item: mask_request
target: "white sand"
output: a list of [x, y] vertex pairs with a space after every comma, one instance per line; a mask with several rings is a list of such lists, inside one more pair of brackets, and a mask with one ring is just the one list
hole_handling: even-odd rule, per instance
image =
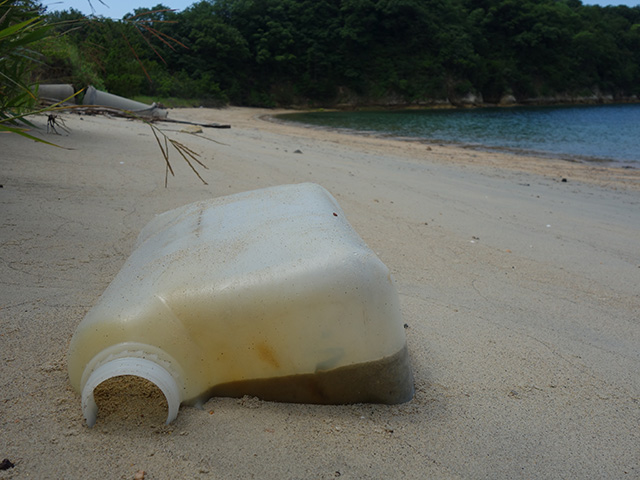
[[[201, 137], [179, 132], [180, 125], [163, 124], [169, 135], [201, 154], [209, 169], [200, 171], [209, 185], [203, 185], [174, 153], [175, 176], [164, 189], [164, 165], [150, 128], [138, 122], [100, 117], [65, 116], [71, 136], [41, 135], [73, 151], [44, 146], [12, 135], [0, 135], [0, 460], [7, 457], [16, 467], [0, 472], [0, 479], [131, 479], [142, 469], [146, 479], [513, 478], [640, 478], [640, 171], [597, 168], [572, 163], [341, 134], [259, 120], [263, 110], [234, 108], [173, 110], [170, 117], [232, 124], [232, 130], [205, 129]], [[84, 426], [79, 397], [68, 385], [65, 356], [74, 329], [124, 263], [141, 228], [156, 214], [196, 200], [269, 186], [304, 181], [318, 182], [334, 194], [357, 231], [393, 272], [398, 284], [417, 390], [414, 401], [400, 406], [359, 405], [325, 406], [268, 403], [255, 399], [211, 399], [202, 410], [183, 406], [175, 422], [164, 427], [162, 405], [139, 398], [102, 411], [93, 430]]]

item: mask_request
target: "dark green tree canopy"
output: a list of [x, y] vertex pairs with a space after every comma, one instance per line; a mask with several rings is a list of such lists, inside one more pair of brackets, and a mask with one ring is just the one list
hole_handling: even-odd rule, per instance
[[[159, 4], [149, 14], [137, 9], [119, 23], [101, 18], [87, 23], [85, 32], [66, 35], [67, 42], [94, 46], [88, 58], [100, 65], [106, 89], [119, 94], [177, 95], [217, 99], [247, 105], [332, 104], [343, 102], [377, 103], [382, 102], [415, 103], [458, 99], [470, 93], [481, 96], [487, 102], [497, 102], [505, 95], [514, 95], [519, 101], [554, 96], [588, 96], [600, 93], [626, 99], [640, 94], [640, 7], [589, 7], [575, 0], [201, 0], [178, 14]], [[51, 22], [78, 17], [75, 11], [50, 15]], [[151, 36], [135, 22], [152, 26], [162, 36]], [[124, 30], [133, 26], [146, 35], [124, 35]]]

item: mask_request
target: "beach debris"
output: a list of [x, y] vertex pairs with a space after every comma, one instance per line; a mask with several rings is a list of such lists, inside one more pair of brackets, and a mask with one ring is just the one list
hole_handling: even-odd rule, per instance
[[0, 470], [7, 470], [14, 467], [15, 466], [9, 459], [5, 458], [0, 463]]
[[168, 111], [155, 103], [149, 105], [105, 92], [100, 91], [89, 85], [86, 92], [82, 103], [86, 108], [86, 113], [109, 113], [113, 115], [129, 117], [143, 117], [166, 122], [190, 125], [211, 128], [219, 128], [226, 129], [231, 127], [227, 124], [207, 123], [202, 123], [168, 118]]
[[296, 154], [300, 154], [304, 153], [299, 149], [297, 149], [292, 153]]
[[144, 470], [140, 470], [136, 472], [134, 476], [134, 480], [144, 480], [146, 473]]
[[[414, 388], [399, 299], [389, 271], [352, 228], [334, 197], [319, 185], [306, 183], [280, 186], [197, 202], [159, 215], [141, 231], [134, 252], [93, 309], [84, 318], [71, 341], [68, 364], [71, 384], [82, 395], [82, 409], [88, 425], [94, 426], [99, 409], [93, 392], [112, 378], [130, 376], [148, 380], [166, 396], [167, 424], [176, 418], [181, 402], [199, 405], [216, 396], [241, 398], [238, 402], [246, 408], [259, 408], [264, 401], [328, 404], [374, 403], [397, 404], [412, 400]], [[127, 312], [126, 329], [120, 327], [123, 312]], [[193, 343], [197, 334], [200, 344]]]
[[66, 126], [63, 119], [57, 115], [53, 114], [49, 114], [47, 118], [47, 134], [52, 132], [59, 135], [61, 134], [56, 130], [56, 126], [68, 134], [71, 132]]
[[567, 178], [563, 178], [562, 177], [561, 182], [566, 183], [568, 181]]
[[75, 98], [75, 92], [74, 87], [70, 84], [40, 84], [38, 87], [38, 96], [39, 100], [45, 103], [56, 103], [63, 102], [67, 105], [71, 104], [72, 105], [76, 103]]
[[168, 114], [167, 110], [161, 108], [155, 103], [149, 105], [112, 94], [98, 90], [92, 86], [88, 86], [82, 102], [83, 105], [100, 106], [110, 107], [127, 112], [131, 112], [135, 115], [143, 117], [149, 117], [159, 119], [165, 119]]
[[185, 133], [195, 134], [198, 133], [203, 133], [203, 131], [202, 126], [198, 125], [195, 125], [189, 124], [184, 126], [184, 127], [180, 129], [180, 132]]
[[169, 118], [165, 118], [161, 120], [164, 122], [175, 123], [179, 124], [194, 125], [207, 128], [229, 129], [232, 127], [228, 124], [210, 123], [203, 123], [184, 120], [175, 119]]

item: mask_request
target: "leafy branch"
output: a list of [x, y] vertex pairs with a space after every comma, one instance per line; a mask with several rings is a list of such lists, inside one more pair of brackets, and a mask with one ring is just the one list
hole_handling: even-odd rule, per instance
[[[207, 168], [198, 158], [199, 154], [180, 142], [168, 136], [154, 124], [130, 111], [107, 107], [72, 105], [66, 103], [81, 93], [84, 89], [63, 100], [45, 107], [36, 107], [37, 95], [37, 88], [32, 85], [31, 72], [37, 61], [38, 53], [28, 47], [49, 35], [51, 30], [51, 25], [46, 25], [38, 8], [27, 0], [0, 0], [0, 131], [19, 135], [27, 139], [59, 148], [63, 147], [28, 133], [34, 126], [27, 118], [35, 115], [48, 114], [51, 122], [53, 112], [66, 111], [83, 111], [87, 113], [110, 113], [142, 121], [151, 128], [165, 162], [165, 187], [167, 186], [169, 173], [175, 176], [170, 160], [170, 149], [175, 149], [196, 175], [206, 185], [207, 183], [196, 169], [196, 165]], [[168, 44], [167, 39], [175, 40], [156, 30], [144, 20], [140, 19], [131, 22]], [[126, 41], [137, 60], [143, 66], [138, 56], [125, 36]], [[143, 65], [144, 73], [148, 75]]]

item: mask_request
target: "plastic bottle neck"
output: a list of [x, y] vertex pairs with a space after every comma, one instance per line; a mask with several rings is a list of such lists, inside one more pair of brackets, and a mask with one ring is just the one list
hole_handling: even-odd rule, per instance
[[125, 357], [112, 360], [100, 366], [92, 372], [82, 391], [82, 408], [85, 419], [89, 427], [93, 427], [97, 418], [98, 408], [94, 398], [94, 391], [96, 387], [105, 381], [115, 377], [131, 375], [143, 378], [151, 382], [161, 390], [167, 401], [168, 408], [167, 425], [177, 417], [181, 401], [179, 388], [177, 382], [166, 369], [154, 362], [143, 358]]

